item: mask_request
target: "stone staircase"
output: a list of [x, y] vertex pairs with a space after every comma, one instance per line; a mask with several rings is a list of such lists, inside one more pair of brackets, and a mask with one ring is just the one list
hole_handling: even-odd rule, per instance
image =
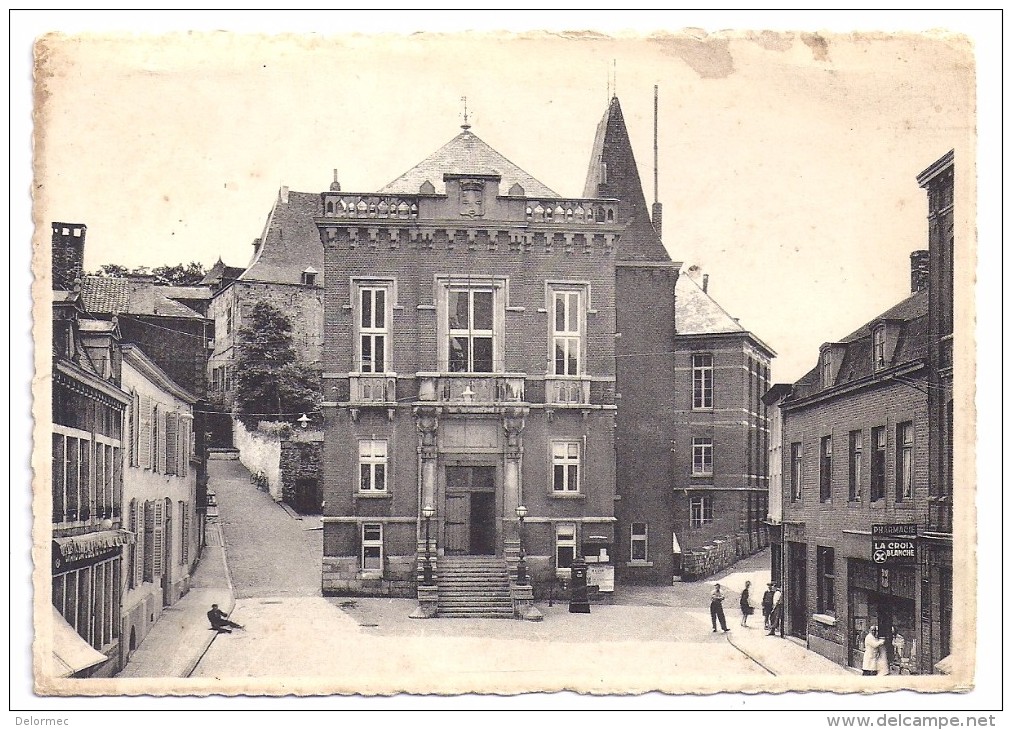
[[438, 597], [437, 616], [447, 618], [513, 618], [513, 607], [509, 589], [509, 580], [505, 562], [502, 557], [488, 556], [443, 556], [438, 559], [436, 570], [436, 583], [438, 587]]

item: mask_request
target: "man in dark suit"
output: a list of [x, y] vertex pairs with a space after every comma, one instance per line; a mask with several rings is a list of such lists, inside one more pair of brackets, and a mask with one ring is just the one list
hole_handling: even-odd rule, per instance
[[217, 604], [213, 604], [211, 609], [206, 613], [212, 628], [219, 633], [231, 633], [231, 628], [243, 629], [243, 626], [229, 620], [227, 614], [220, 610]]

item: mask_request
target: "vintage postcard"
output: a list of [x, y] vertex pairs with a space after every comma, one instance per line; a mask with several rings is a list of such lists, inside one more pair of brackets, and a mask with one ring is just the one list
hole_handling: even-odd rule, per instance
[[976, 649], [975, 368], [976, 67], [972, 41], [957, 33], [657, 29], [638, 33], [583, 31], [577, 17], [570, 32], [382, 34], [46, 33], [34, 41], [34, 688], [39, 695], [335, 695], [580, 693], [957, 692], [973, 688]]

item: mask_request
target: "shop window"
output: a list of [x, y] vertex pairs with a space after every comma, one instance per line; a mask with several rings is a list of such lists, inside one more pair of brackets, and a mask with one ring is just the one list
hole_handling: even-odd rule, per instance
[[886, 469], [886, 431], [884, 426], [873, 428], [871, 433], [873, 448], [871, 468], [871, 489], [870, 500], [874, 502], [883, 499], [885, 495]]
[[849, 432], [848, 445], [848, 462], [849, 466], [848, 495], [849, 501], [860, 502], [862, 498], [861, 477], [863, 462], [863, 433], [859, 429]]
[[648, 528], [647, 523], [632, 523], [630, 527], [630, 556], [632, 561], [643, 562], [647, 561], [648, 549]]
[[833, 548], [818, 546], [817, 551], [817, 569], [818, 573], [817, 596], [817, 613], [835, 614], [835, 552]]
[[383, 567], [383, 525], [379, 523], [363, 523], [361, 537], [361, 563], [363, 572], [382, 573]]
[[913, 439], [913, 424], [909, 422], [904, 422], [896, 425], [896, 501], [902, 501], [910, 499], [912, 495]]

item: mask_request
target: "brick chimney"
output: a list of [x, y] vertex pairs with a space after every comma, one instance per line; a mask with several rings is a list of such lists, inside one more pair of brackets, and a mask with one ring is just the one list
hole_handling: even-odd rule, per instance
[[71, 291], [75, 289], [75, 282], [83, 277], [83, 259], [86, 231], [85, 224], [75, 223], [52, 222], [52, 284], [53, 290]]
[[929, 286], [930, 276], [930, 254], [928, 250], [917, 250], [910, 253], [911, 276], [911, 293], [927, 290]]

